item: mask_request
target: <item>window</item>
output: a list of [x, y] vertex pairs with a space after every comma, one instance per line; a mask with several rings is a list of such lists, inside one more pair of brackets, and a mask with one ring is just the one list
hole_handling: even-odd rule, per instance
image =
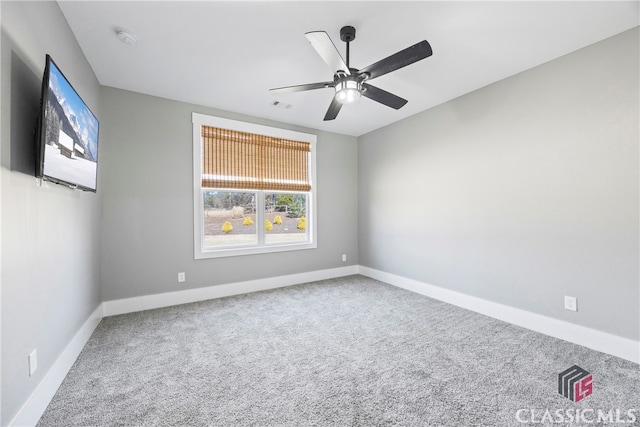
[[193, 113], [194, 187], [194, 247], [196, 259], [316, 248], [315, 216], [315, 152], [316, 136], [303, 133]]

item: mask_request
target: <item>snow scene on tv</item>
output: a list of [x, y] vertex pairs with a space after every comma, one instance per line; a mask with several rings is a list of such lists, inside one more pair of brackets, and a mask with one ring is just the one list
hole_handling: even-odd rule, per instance
[[44, 158], [44, 175], [51, 178], [91, 189], [96, 189], [97, 157], [98, 121], [52, 62], [50, 68], [49, 85], [45, 115], [45, 124], [46, 140]]

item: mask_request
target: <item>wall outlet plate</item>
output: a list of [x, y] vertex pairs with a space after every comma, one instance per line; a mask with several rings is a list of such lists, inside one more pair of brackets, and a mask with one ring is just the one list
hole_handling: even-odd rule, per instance
[[565, 309], [573, 311], [577, 311], [577, 297], [565, 296], [564, 305]]
[[184, 282], [186, 281], [186, 277], [185, 272], [179, 272], [178, 275], [178, 281], [179, 283]]

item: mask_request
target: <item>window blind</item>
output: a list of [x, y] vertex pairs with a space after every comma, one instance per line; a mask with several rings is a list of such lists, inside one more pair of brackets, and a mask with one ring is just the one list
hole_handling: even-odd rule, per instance
[[311, 148], [309, 143], [208, 126], [201, 126], [202, 146], [202, 188], [226, 188], [264, 190], [310, 191], [311, 187], [309, 176], [309, 155]]

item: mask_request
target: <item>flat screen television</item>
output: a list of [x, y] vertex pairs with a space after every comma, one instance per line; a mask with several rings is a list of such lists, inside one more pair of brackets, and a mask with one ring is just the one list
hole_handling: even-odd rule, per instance
[[36, 177], [74, 188], [95, 192], [97, 187], [98, 143], [99, 121], [72, 86], [49, 55], [46, 55], [46, 64], [42, 83], [41, 102], [41, 109], [38, 119], [36, 134]]

